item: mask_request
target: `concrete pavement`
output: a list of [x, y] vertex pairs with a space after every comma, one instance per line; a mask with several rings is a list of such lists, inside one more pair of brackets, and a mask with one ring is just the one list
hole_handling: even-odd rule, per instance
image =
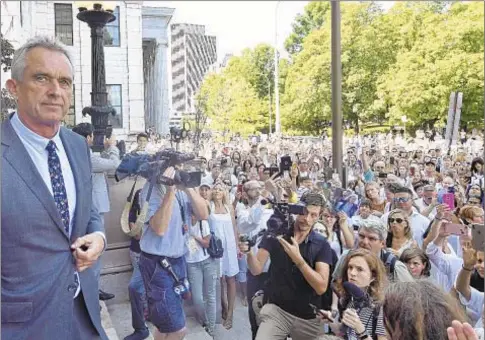
[[[101, 276], [100, 283], [101, 289], [107, 292], [115, 294], [115, 298], [101, 303], [102, 307], [102, 318], [103, 324], [110, 340], [122, 340], [134, 331], [131, 326], [131, 312], [128, 293], [128, 286], [131, 276], [131, 272], [125, 273], [106, 275]], [[242, 306], [239, 298], [237, 297], [233, 320], [233, 327], [230, 331], [223, 328], [221, 324], [217, 324], [215, 332], [214, 340], [251, 340], [251, 334], [247, 311], [247, 307]], [[184, 340], [212, 340], [209, 336], [195, 319], [193, 307], [188, 305], [184, 308], [187, 316], [187, 327], [188, 333]], [[149, 329], [153, 333], [154, 326], [148, 322]], [[153, 340], [152, 335], [148, 339]]]

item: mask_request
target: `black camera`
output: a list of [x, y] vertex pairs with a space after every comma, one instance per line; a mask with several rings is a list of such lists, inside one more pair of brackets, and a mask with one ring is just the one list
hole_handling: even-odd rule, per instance
[[287, 236], [291, 236], [290, 233], [291, 227], [294, 222], [293, 215], [304, 215], [306, 211], [305, 210], [305, 206], [303, 205], [284, 203], [279, 203], [273, 202], [269, 200], [262, 200], [260, 204], [265, 205], [271, 203], [274, 210], [274, 214], [270, 218], [267, 223], [268, 229], [267, 233], [269, 237]]
[[[193, 188], [199, 186], [202, 178], [202, 172], [198, 171], [194, 172], [185, 172], [176, 168], [184, 163], [194, 159], [196, 155], [187, 154], [170, 149], [165, 149], [153, 155], [143, 154], [129, 154], [125, 156], [115, 172], [116, 181], [119, 181], [131, 175], [139, 175], [151, 181], [155, 179], [157, 183], [169, 186], [176, 185], [182, 185], [188, 188]], [[171, 166], [176, 170], [172, 173], [167, 171]]]
[[239, 242], [244, 243], [248, 243], [248, 251], [252, 249], [251, 248], [255, 246], [257, 241], [259, 237], [263, 236], [266, 232], [266, 229], [263, 229], [257, 234], [252, 237], [249, 237], [249, 235], [240, 235], [239, 238]]

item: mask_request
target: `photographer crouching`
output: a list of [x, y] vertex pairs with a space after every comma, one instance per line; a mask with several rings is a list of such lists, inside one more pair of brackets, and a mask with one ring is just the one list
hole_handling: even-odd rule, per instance
[[174, 181], [159, 180], [160, 176], [155, 176], [145, 185], [144, 192], [148, 187], [148, 207], [140, 243], [141, 253], [139, 265], [147, 295], [150, 321], [158, 328], [153, 339], [158, 340], [182, 340], [186, 334], [185, 317], [182, 299], [189, 291], [186, 269], [185, 255], [187, 251], [185, 239], [186, 226], [193, 213], [200, 221], [209, 218], [206, 203], [196, 190], [189, 185], [178, 176], [178, 165], [172, 164], [163, 171], [163, 178], [179, 178]]
[[329, 244], [322, 236], [313, 231], [313, 226], [320, 216], [324, 201], [321, 195], [309, 192], [302, 197], [301, 202], [304, 207], [303, 212], [292, 221], [291, 216], [291, 208], [287, 215], [288, 220], [281, 224], [289, 226], [277, 235], [269, 233], [262, 239], [256, 256], [251, 252], [247, 242], [241, 242], [239, 246], [241, 251], [247, 254], [248, 267], [252, 275], [260, 275], [266, 263], [270, 258], [269, 279], [265, 293], [266, 303], [260, 313], [261, 323], [255, 340], [285, 340], [289, 335], [294, 340], [312, 340], [323, 334], [323, 328], [316, 316], [316, 310], [321, 304], [321, 295], [325, 293], [329, 280], [329, 269], [332, 262], [332, 252]]

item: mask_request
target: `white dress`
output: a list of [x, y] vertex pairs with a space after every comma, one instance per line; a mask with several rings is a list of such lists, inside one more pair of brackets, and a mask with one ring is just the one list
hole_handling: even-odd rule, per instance
[[226, 276], [230, 277], [234, 276], [239, 272], [239, 268], [237, 256], [237, 249], [234, 232], [232, 219], [228, 205], [225, 206], [226, 212], [225, 214], [214, 214], [215, 207], [213, 202], [211, 202], [211, 213], [208, 220], [211, 230], [213, 230], [216, 236], [221, 239], [224, 252], [220, 262], [221, 269], [220, 274], [222, 276]]

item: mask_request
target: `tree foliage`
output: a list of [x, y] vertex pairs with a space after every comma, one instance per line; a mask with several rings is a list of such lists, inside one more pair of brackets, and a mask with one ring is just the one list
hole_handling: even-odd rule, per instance
[[[12, 45], [8, 40], [4, 38], [3, 34], [0, 33], [1, 61], [1, 66], [3, 71], [6, 72], [10, 70], [13, 56], [14, 52], [14, 49]], [[6, 89], [2, 87], [1, 92], [1, 120], [5, 119], [9, 113], [9, 110], [14, 109], [16, 105], [15, 101]]]
[[[484, 68], [484, 10], [482, 2], [445, 2], [441, 1], [409, 2], [397, 2], [386, 12], [375, 2], [341, 2], [342, 109], [344, 120], [356, 129], [363, 124], [402, 124], [402, 117], [407, 116], [407, 131], [428, 126], [444, 126], [447, 115], [449, 96], [452, 91], [463, 91], [462, 123], [471, 126], [482, 125]], [[302, 14], [297, 16], [293, 25], [293, 31], [285, 42], [285, 47], [290, 53], [291, 61], [280, 59], [279, 65], [280, 71], [281, 118], [283, 132], [320, 135], [332, 120], [331, 101], [331, 23], [330, 2], [309, 2]], [[262, 44], [253, 49], [245, 49], [240, 56], [231, 58], [228, 66], [221, 74], [213, 75], [204, 82], [203, 89], [207, 95], [207, 113], [219, 128], [228, 128], [227, 117], [235, 118], [234, 131], [262, 131], [268, 124], [268, 103], [274, 102], [274, 51], [272, 47]], [[239, 114], [247, 114], [249, 119], [243, 119]], [[251, 127], [242, 127], [250, 121]]]

